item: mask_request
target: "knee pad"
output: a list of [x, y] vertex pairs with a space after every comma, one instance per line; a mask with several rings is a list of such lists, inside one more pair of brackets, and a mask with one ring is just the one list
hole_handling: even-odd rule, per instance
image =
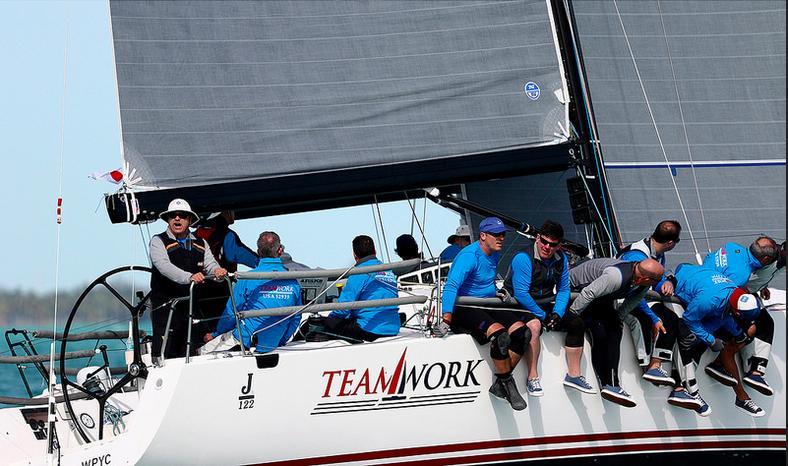
[[508, 334], [511, 340], [509, 349], [513, 352], [519, 355], [523, 354], [525, 349], [525, 345], [529, 343], [532, 336], [531, 330], [527, 326], [523, 326]]
[[511, 344], [511, 339], [509, 335], [504, 329], [500, 329], [492, 334], [489, 339], [490, 347], [490, 354], [493, 360], [505, 360], [509, 358], [508, 351]]

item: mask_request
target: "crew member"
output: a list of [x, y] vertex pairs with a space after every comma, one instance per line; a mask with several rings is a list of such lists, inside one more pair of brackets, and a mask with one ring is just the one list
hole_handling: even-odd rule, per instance
[[[578, 315], [582, 314], [587, 328], [591, 335], [592, 362], [601, 386], [601, 396], [607, 400], [629, 408], [637, 405], [632, 398], [620, 385], [618, 370], [622, 332], [622, 320], [643, 298], [649, 287], [655, 284], [662, 276], [664, 269], [657, 261], [649, 258], [639, 262], [627, 262], [609, 258], [599, 258], [586, 261], [570, 270], [570, 281], [573, 288], [579, 291], [579, 295], [570, 306], [569, 311]], [[624, 299], [616, 312], [615, 301], [618, 299]]]
[[526, 343], [530, 341], [529, 329], [523, 321], [524, 314], [510, 311], [458, 305], [456, 303], [457, 297], [464, 296], [479, 297], [495, 297], [497, 293], [495, 284], [496, 270], [507, 229], [498, 217], [489, 217], [482, 220], [479, 226], [479, 240], [461, 250], [452, 263], [442, 295], [442, 321], [436, 325], [437, 334], [444, 335], [448, 326], [456, 333], [469, 333], [481, 346], [490, 342], [490, 354], [493, 359], [495, 378], [489, 390], [492, 395], [508, 401], [514, 410], [523, 410], [528, 406], [518, 390], [512, 374], [512, 361], [520, 358], [525, 350]]
[[[525, 360], [528, 366], [527, 391], [530, 396], [542, 396], [543, 392], [538, 373], [538, 364], [540, 352], [540, 337], [543, 326], [547, 331], [556, 329], [564, 316], [570, 297], [570, 284], [568, 259], [559, 247], [564, 235], [563, 227], [559, 223], [547, 220], [540, 228], [534, 242], [529, 243], [514, 256], [505, 280], [505, 287], [526, 311], [524, 318], [532, 336], [525, 349]], [[565, 347], [568, 370], [567, 379], [575, 379], [581, 377], [580, 368], [584, 331], [582, 318], [572, 313], [569, 320], [561, 327], [567, 331]], [[536, 300], [544, 301], [555, 298], [552, 309], [545, 311]], [[513, 359], [512, 366], [516, 365], [517, 361]]]
[[[418, 245], [414, 237], [409, 234], [403, 234], [396, 238], [396, 242], [395, 253], [404, 261], [415, 259], [423, 259], [423, 254], [419, 250]], [[422, 268], [427, 263], [422, 260], [421, 262], [410, 267], [394, 271], [394, 275], [399, 276], [413, 272]]]
[[449, 245], [439, 255], [441, 262], [449, 262], [453, 261], [457, 254], [465, 247], [471, 244], [471, 238], [470, 227], [467, 225], [459, 225], [457, 228], [455, 233], [447, 238]]
[[[364, 341], [374, 341], [378, 338], [397, 335], [400, 328], [400, 320], [397, 306], [363, 308], [359, 310], [346, 310], [332, 311], [326, 319], [324, 324], [329, 337], [342, 339], [354, 343], [360, 343]], [[388, 270], [364, 274], [351, 275], [343, 287], [337, 302], [365, 301], [398, 298], [396, 275]], [[376, 251], [373, 239], [365, 235], [360, 235], [353, 239], [352, 248], [356, 267], [363, 267], [383, 264], [376, 256]]]
[[[170, 202], [167, 210], [159, 216], [168, 223], [166, 231], [151, 238], [149, 246], [150, 257], [153, 267], [150, 284], [151, 292], [153, 341], [152, 356], [159, 358], [163, 353], [166, 358], [181, 357], [185, 356], [189, 321], [189, 300], [182, 300], [173, 306], [169, 304], [171, 299], [188, 297], [191, 283], [204, 284], [207, 274], [220, 279], [226, 275], [227, 271], [219, 265], [205, 241], [196, 237], [189, 232], [189, 226], [199, 218], [184, 199], [175, 199]], [[165, 348], [163, 346], [168, 318], [169, 312], [173, 312]], [[194, 303], [196, 313], [200, 303]]]
[[[285, 345], [297, 329], [302, 315], [270, 316], [251, 317], [240, 321], [240, 337], [232, 303], [229, 299], [215, 331], [204, 334], [203, 339], [206, 345], [201, 352], [227, 350], [232, 349], [242, 340], [244, 348], [254, 348], [257, 353], [269, 352], [277, 347]], [[292, 279], [251, 279], [240, 280], [234, 288], [233, 297], [237, 311], [255, 310], [302, 305], [299, 281]], [[280, 258], [283, 250], [279, 236], [276, 232], [267, 231], [260, 234], [257, 243], [257, 254], [260, 258], [257, 265], [251, 272], [277, 272], [286, 270]], [[209, 343], [216, 338], [214, 344]]]
[[[678, 321], [677, 315], [663, 303], [655, 303], [652, 307], [648, 306], [645, 300], [641, 300], [637, 307], [623, 319], [631, 333], [639, 365], [645, 366], [642, 378], [656, 385], [675, 385], [675, 379], [662, 368], [662, 361], [672, 361]], [[664, 268], [666, 264], [665, 253], [671, 251], [680, 241], [681, 226], [677, 220], [666, 220], [659, 223], [651, 236], [623, 248], [617, 256], [621, 260], [633, 262], [641, 261], [649, 257], [659, 262]], [[673, 296], [673, 284], [663, 276], [652, 288], [664, 296]]]
[[738, 379], [739, 373], [734, 357], [736, 352], [750, 341], [750, 336], [735, 322], [734, 317], [750, 323], [761, 312], [757, 299], [719, 272], [705, 267], [682, 264], [678, 268], [674, 278], [675, 294], [683, 303], [685, 310], [679, 321], [678, 330], [679, 357], [677, 362], [682, 384], [673, 390], [668, 399], [669, 404], [692, 410], [705, 417], [711, 415], [711, 408], [700, 395], [695, 372], [698, 362], [707, 348], [720, 353], [720, 363], [736, 382], [733, 388], [736, 395], [735, 406], [754, 417], [764, 416], [764, 412], [747, 394]]
[[[254, 269], [258, 264], [258, 255], [245, 245], [234, 231], [228, 227], [234, 223], [235, 216], [233, 211], [224, 211], [212, 214], [200, 223], [194, 234], [207, 242], [214, 257], [221, 266], [229, 272], [236, 272], [240, 263]], [[226, 306], [229, 295], [229, 285], [225, 282], [217, 282], [209, 281], [199, 291], [201, 317], [205, 320], [197, 327], [199, 330], [198, 335], [210, 332], [216, 328], [217, 320], [221, 315]]]
[[[706, 256], [703, 266], [725, 274], [736, 286], [745, 287], [752, 293], [764, 289], [768, 296], [769, 290], [760, 285], [762, 278], [775, 272], [780, 254], [780, 250], [775, 241], [768, 237], [760, 236], [747, 248], [736, 243], [728, 243], [718, 250]], [[755, 331], [753, 344], [744, 346], [740, 353], [742, 360], [749, 368], [743, 378], [743, 382], [765, 395], [769, 396], [774, 393], [764, 377], [769, 358], [774, 330], [774, 321], [768, 312], [761, 312], [754, 323]], [[705, 370], [707, 374], [724, 385], [733, 386], [737, 383], [735, 378], [724, 369], [719, 357], [706, 366]], [[750, 279], [755, 277], [755, 282], [750, 286]]]

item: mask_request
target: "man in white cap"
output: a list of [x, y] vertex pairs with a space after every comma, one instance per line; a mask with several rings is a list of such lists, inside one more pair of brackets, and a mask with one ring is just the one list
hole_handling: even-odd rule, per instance
[[458, 253], [465, 247], [471, 244], [471, 238], [470, 227], [467, 225], [459, 225], [457, 228], [455, 233], [447, 238], [448, 245], [440, 254], [440, 258], [441, 262], [452, 262]]
[[721, 354], [721, 364], [736, 382], [733, 388], [736, 395], [735, 406], [752, 417], [761, 417], [766, 413], [746, 393], [739, 378], [739, 372], [734, 359], [735, 353], [751, 342], [752, 334], [744, 331], [736, 321], [751, 322], [757, 318], [760, 312], [760, 306], [757, 299], [720, 272], [705, 267], [680, 264], [674, 277], [668, 277], [674, 284], [675, 294], [685, 309], [678, 326], [678, 344], [677, 365], [682, 385], [675, 387], [668, 398], [668, 404], [692, 410], [704, 417], [711, 415], [711, 408], [700, 395], [698, 382], [695, 372], [701, 357], [707, 348]]
[[172, 310], [172, 317], [165, 349], [163, 345], [170, 308], [169, 300], [188, 296], [191, 283], [204, 283], [207, 274], [219, 278], [226, 276], [227, 271], [218, 264], [206, 242], [190, 233], [189, 226], [199, 218], [184, 199], [175, 199], [170, 202], [167, 210], [160, 214], [160, 218], [167, 222], [167, 230], [152, 237], [149, 246], [151, 262], [153, 266], [150, 285], [152, 310], [151, 316], [153, 333], [153, 357], [160, 357], [163, 353], [166, 358], [185, 357], [188, 327], [188, 314], [189, 304], [187, 300], [180, 301]]

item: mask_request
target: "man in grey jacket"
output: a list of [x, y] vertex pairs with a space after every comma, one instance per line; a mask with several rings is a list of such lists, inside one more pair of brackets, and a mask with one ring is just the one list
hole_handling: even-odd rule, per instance
[[[589, 259], [570, 270], [570, 281], [573, 288], [579, 291], [579, 295], [570, 306], [569, 311], [583, 316], [587, 328], [591, 336], [592, 362], [601, 386], [601, 396], [607, 400], [628, 407], [635, 407], [636, 403], [628, 393], [621, 388], [618, 373], [622, 332], [622, 318], [638, 305], [650, 287], [660, 280], [664, 270], [660, 263], [650, 258], [639, 262], [627, 262], [610, 258]], [[615, 310], [615, 302], [619, 299], [623, 299], [621, 305]]]

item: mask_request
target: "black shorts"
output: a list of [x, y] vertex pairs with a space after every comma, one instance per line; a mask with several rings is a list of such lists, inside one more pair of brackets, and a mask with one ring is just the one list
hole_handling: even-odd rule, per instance
[[484, 344], [488, 342], [488, 338], [486, 334], [487, 330], [492, 323], [497, 323], [507, 329], [513, 324], [517, 322], [526, 322], [536, 317], [531, 313], [502, 309], [494, 309], [470, 306], [455, 306], [452, 317], [451, 326], [452, 330], [456, 333], [465, 333], [469, 334], [480, 344]]

